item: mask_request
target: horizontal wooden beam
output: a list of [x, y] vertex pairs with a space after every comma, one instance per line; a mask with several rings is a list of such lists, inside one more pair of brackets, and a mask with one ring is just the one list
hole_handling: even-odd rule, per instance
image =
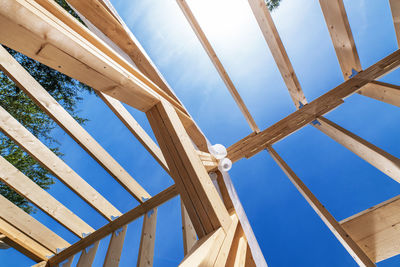
[[91, 156], [116, 180], [132, 195], [142, 204], [144, 198], [150, 198], [149, 193], [137, 183], [121, 165], [94, 139], [68, 112], [41, 86], [4, 48], [0, 46], [0, 69], [6, 73], [8, 77], [12, 80], [48, 115], [61, 127]]
[[400, 86], [386, 83], [382, 82], [374, 81], [370, 83], [369, 83], [362, 88], [358, 93], [365, 96], [393, 105], [400, 107]]
[[281, 74], [284, 81], [289, 91], [291, 97], [296, 107], [299, 108], [307, 103], [305, 96], [299, 82], [281, 39], [265, 2], [264, 0], [248, 0], [250, 6], [268, 46]]
[[306, 200], [326, 225], [350, 254], [360, 266], [371, 266], [369, 267], [376, 266], [355, 241], [347, 234], [345, 230], [328, 211], [324, 206], [307, 187], [286, 163], [271, 146], [267, 149], [272, 157]]
[[191, 26], [197, 37], [219, 74], [240, 110], [245, 118], [251, 129], [255, 132], [259, 132], [260, 131], [257, 125], [240, 95], [218, 57], [216, 53], [196, 19], [190, 8], [185, 0], [176, 0], [183, 13]]
[[122, 214], [117, 209], [100, 194], [75, 172], [63, 161], [14, 118], [4, 109], [0, 106], [0, 130], [10, 138], [29, 154], [43, 166], [48, 169], [51, 173], [61, 181], [108, 220], [112, 220], [112, 216], [119, 216]]
[[395, 30], [399, 48], [400, 46], [400, 2], [396, 0], [389, 0], [391, 8]]
[[50, 259], [49, 258], [49, 263], [53, 266], [63, 261], [69, 257], [77, 253], [86, 247], [103, 238], [147, 213], [149, 211], [159, 206], [165, 202], [178, 195], [175, 185], [173, 185], [138, 206], [117, 218], [113, 221], [104, 226], [92, 233], [88, 236], [75, 243]]
[[21, 231], [25, 234], [29, 236], [41, 245], [56, 254], [58, 248], [59, 249], [67, 248], [70, 244], [38, 221], [18, 207], [10, 201], [1, 195], [0, 196], [0, 218], [13, 226]]
[[400, 195], [352, 216], [340, 222], [343, 227], [352, 238], [367, 254], [370, 258], [376, 262], [378, 262], [394, 256], [400, 254], [400, 248], [399, 244], [400, 236]]
[[263, 150], [266, 147], [275, 143], [303, 127], [317, 118], [331, 111], [338, 106], [343, 103], [343, 99], [347, 98], [367, 84], [392, 71], [400, 65], [400, 49], [393, 53], [336, 87], [295, 112], [286, 117], [268, 128], [257, 134], [251, 134], [228, 148], [228, 156], [234, 163], [244, 157], [249, 158]]
[[5, 159], [0, 156], [0, 180], [18, 193], [50, 216], [76, 235], [81, 238], [84, 233], [94, 232], [94, 229], [77, 216], [43, 189], [17, 169]]

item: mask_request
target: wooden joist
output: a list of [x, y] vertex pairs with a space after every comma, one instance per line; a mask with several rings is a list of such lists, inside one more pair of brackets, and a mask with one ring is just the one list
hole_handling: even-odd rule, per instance
[[47, 261], [50, 256], [54, 254], [54, 253], [40, 244], [29, 236], [10, 224], [6, 221], [0, 218], [0, 232], [7, 237], [3, 240], [10, 246], [33, 260], [37, 262], [43, 261]]
[[400, 238], [400, 195], [378, 205], [361, 212], [346, 219], [340, 222], [342, 226], [352, 238], [365, 252], [373, 261], [378, 262], [399, 254], [400, 254], [400, 246], [399, 242]]
[[182, 225], [183, 243], [184, 251], [184, 255], [188, 255], [187, 254], [192, 248], [197, 241], [197, 236], [192, 223], [191, 222], [187, 211], [185, 207], [184, 206], [182, 199], [181, 202], [181, 209]]
[[34, 182], [17, 169], [5, 159], [0, 156], [0, 180], [18, 193], [57, 221], [80, 238], [83, 233], [89, 233], [95, 230], [73, 213], [67, 208]]
[[215, 187], [211, 182], [208, 174], [202, 163], [177, 114], [171, 105], [166, 102], [162, 101], [146, 113], [152, 128], [169, 167], [171, 175], [174, 180], [198, 236], [200, 238], [216, 230], [221, 226], [225, 230], [228, 228], [231, 222], [229, 215]]
[[263, 150], [267, 146], [275, 143], [303, 127], [317, 118], [332, 110], [343, 103], [343, 99], [358, 91], [362, 87], [395, 69], [400, 65], [400, 49], [393, 53], [346, 81], [340, 85], [321, 96], [268, 128], [257, 134], [251, 134], [228, 148], [228, 158], [235, 162], [244, 157], [249, 158]]
[[132, 195], [142, 204], [144, 198], [149, 198], [150, 196], [146, 190], [142, 188], [116, 160], [89, 134], [63, 107], [36, 81], [2, 46], [0, 48], [0, 69], [4, 71], [10, 79], [11, 79], [48, 115], [61, 127], [90, 155], [115, 179]]
[[268, 151], [272, 157], [281, 168], [291, 181], [297, 189], [302, 195], [322, 220], [331, 231], [355, 260], [360, 266], [376, 266], [371, 260], [355, 241], [348, 235], [339, 222], [337, 222], [324, 206], [307, 187], [286, 163], [277, 153], [272, 147], [268, 147]]
[[376, 81], [372, 81], [374, 82], [369, 83], [362, 88], [358, 93], [365, 96], [393, 105], [400, 107], [400, 86]]
[[10, 138], [28, 153], [42, 165], [46, 168], [56, 177], [95, 209], [108, 220], [112, 220], [112, 216], [120, 216], [121, 214], [117, 209], [100, 194], [75, 172], [63, 161], [15, 119], [4, 109], [0, 106], [0, 130]]
[[127, 225], [124, 225], [124, 226], [118, 229], [112, 233], [105, 259], [103, 266], [106, 267], [111, 267], [118, 266], [120, 261], [122, 251], [126, 233], [127, 229]]
[[399, 48], [400, 46], [400, 2], [397, 0], [389, 0], [392, 14], [393, 18], [394, 25], [398, 43]]
[[281, 39], [272, 18], [264, 0], [248, 0], [249, 4], [261, 30], [264, 37], [268, 45], [272, 55], [276, 63], [284, 81], [289, 91], [291, 97], [296, 107], [300, 108], [301, 105], [305, 105], [307, 102], [299, 82]]
[[250, 113], [239, 93], [233, 83], [214, 50], [200, 26], [189, 7], [185, 0], [176, 0], [183, 13], [188, 21], [207, 54], [217, 70], [221, 78], [244, 116], [252, 130], [252, 131], [256, 132], [260, 131], [256, 123]]
[[50, 259], [49, 258], [49, 263], [52, 265], [59, 263], [89, 246], [95, 242], [100, 240], [108, 235], [112, 233], [136, 219], [151, 210], [155, 208], [174, 197], [178, 194], [178, 193], [174, 185], [154, 196], [142, 204], [122, 215], [106, 225], [97, 230], [93, 233], [77, 242], [72, 245]]
[[153, 262], [155, 242], [156, 227], [157, 219], [157, 207], [144, 215], [143, 223], [140, 242], [139, 252], [138, 256], [137, 267], [153, 267]]
[[237, 228], [241, 226], [240, 225], [238, 219], [236, 215], [232, 215], [232, 224], [230, 228], [225, 237], [214, 264], [215, 267], [222, 266], [227, 266], [227, 263], [228, 259], [232, 246], [233, 240], [237, 231]]
[[314, 128], [315, 127], [336, 141], [341, 144], [360, 157], [396, 181], [400, 183], [400, 159], [394, 156], [379, 148], [365, 140], [327, 119], [323, 117], [317, 118], [318, 123], [314, 124]]
[[94, 259], [96, 255], [97, 250], [100, 242], [99, 241], [95, 241], [93, 245], [82, 250], [81, 255], [78, 261], [77, 266], [77, 267], [81, 267], [92, 266]]
[[0, 195], [0, 218], [10, 224], [24, 233], [33, 239], [41, 245], [56, 254], [57, 249], [62, 249], [68, 247], [70, 244], [49, 229], [31, 216], [15, 205], [10, 201], [4, 197]]

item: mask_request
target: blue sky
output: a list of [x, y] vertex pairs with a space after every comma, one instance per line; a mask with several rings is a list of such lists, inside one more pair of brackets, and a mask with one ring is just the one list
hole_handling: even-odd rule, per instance
[[[115, 7], [212, 143], [221, 143], [227, 147], [252, 132], [174, 0], [112, 0]], [[271, 266], [357, 266], [353, 260], [265, 151], [252, 158], [235, 163], [230, 174], [267, 262]], [[249, 7], [246, 0], [187, 0], [190, 6], [260, 128], [266, 128], [295, 110], [284, 83]], [[273, 146], [338, 221], [400, 194], [400, 185], [311, 126], [306, 127]], [[343, 78], [318, 1], [300, 0], [283, 0], [282, 4], [272, 15], [308, 101], [312, 100], [343, 82]], [[84, 127], [153, 196], [174, 183], [171, 179], [100, 99], [92, 95], [87, 95], [80, 105], [81, 115], [91, 120]], [[400, 108], [358, 95], [347, 98], [344, 104], [325, 117], [362, 137], [395, 156], [400, 157], [398, 139], [400, 128], [396, 120], [400, 114]], [[388, 1], [376, 0], [344, 0], [363, 68], [367, 67], [397, 49], [393, 24]], [[138, 203], [67, 135], [58, 127], [53, 133], [59, 139], [65, 161], [79, 174], [124, 213]], [[159, 207], [154, 266], [176, 266], [183, 257], [179, 197]], [[106, 221], [58, 181], [49, 192], [93, 227], [101, 227]], [[133, 266], [137, 261], [142, 218], [129, 225], [120, 266]], [[33, 262], [14, 250], [0, 251], [0, 266], [27, 266]], [[39, 210], [34, 216], [69, 242], [76, 242], [77, 238]], [[144, 114], [127, 107], [147, 132], [153, 135]], [[106, 238], [101, 244], [94, 266], [102, 266], [109, 238]], [[400, 69], [384, 77], [382, 81], [400, 85]], [[382, 262], [377, 266], [400, 266], [400, 255]]]

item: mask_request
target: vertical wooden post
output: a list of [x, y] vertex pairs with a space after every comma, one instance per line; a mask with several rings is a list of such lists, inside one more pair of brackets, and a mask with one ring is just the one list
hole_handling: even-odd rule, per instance
[[137, 267], [149, 267], [153, 266], [154, 249], [155, 243], [156, 226], [157, 218], [157, 209], [155, 208], [144, 215], [142, 231], [138, 258]]
[[184, 255], [188, 255], [187, 254], [191, 249], [197, 241], [197, 238], [195, 230], [192, 223], [191, 222], [187, 211], [185, 207], [184, 206], [182, 199], [181, 201], [181, 209], [182, 225], [183, 241], [184, 251]]
[[83, 250], [82, 249], [81, 255], [77, 264], [77, 267], [83, 267], [92, 266], [94, 259], [96, 255], [97, 250], [100, 242], [98, 241], [95, 242], [95, 243], [88, 247]]
[[127, 229], [127, 225], [126, 225], [112, 233], [111, 238], [104, 262], [103, 267], [117, 267], [119, 264], [123, 246], [126, 233]]

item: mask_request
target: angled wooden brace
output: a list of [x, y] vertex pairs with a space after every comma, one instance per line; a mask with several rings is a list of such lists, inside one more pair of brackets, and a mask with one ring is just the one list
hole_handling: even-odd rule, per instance
[[142, 230], [141, 235], [139, 251], [137, 263], [138, 267], [153, 267], [153, 262], [155, 242], [156, 229], [157, 217], [157, 207], [156, 209], [151, 210], [144, 215]]

